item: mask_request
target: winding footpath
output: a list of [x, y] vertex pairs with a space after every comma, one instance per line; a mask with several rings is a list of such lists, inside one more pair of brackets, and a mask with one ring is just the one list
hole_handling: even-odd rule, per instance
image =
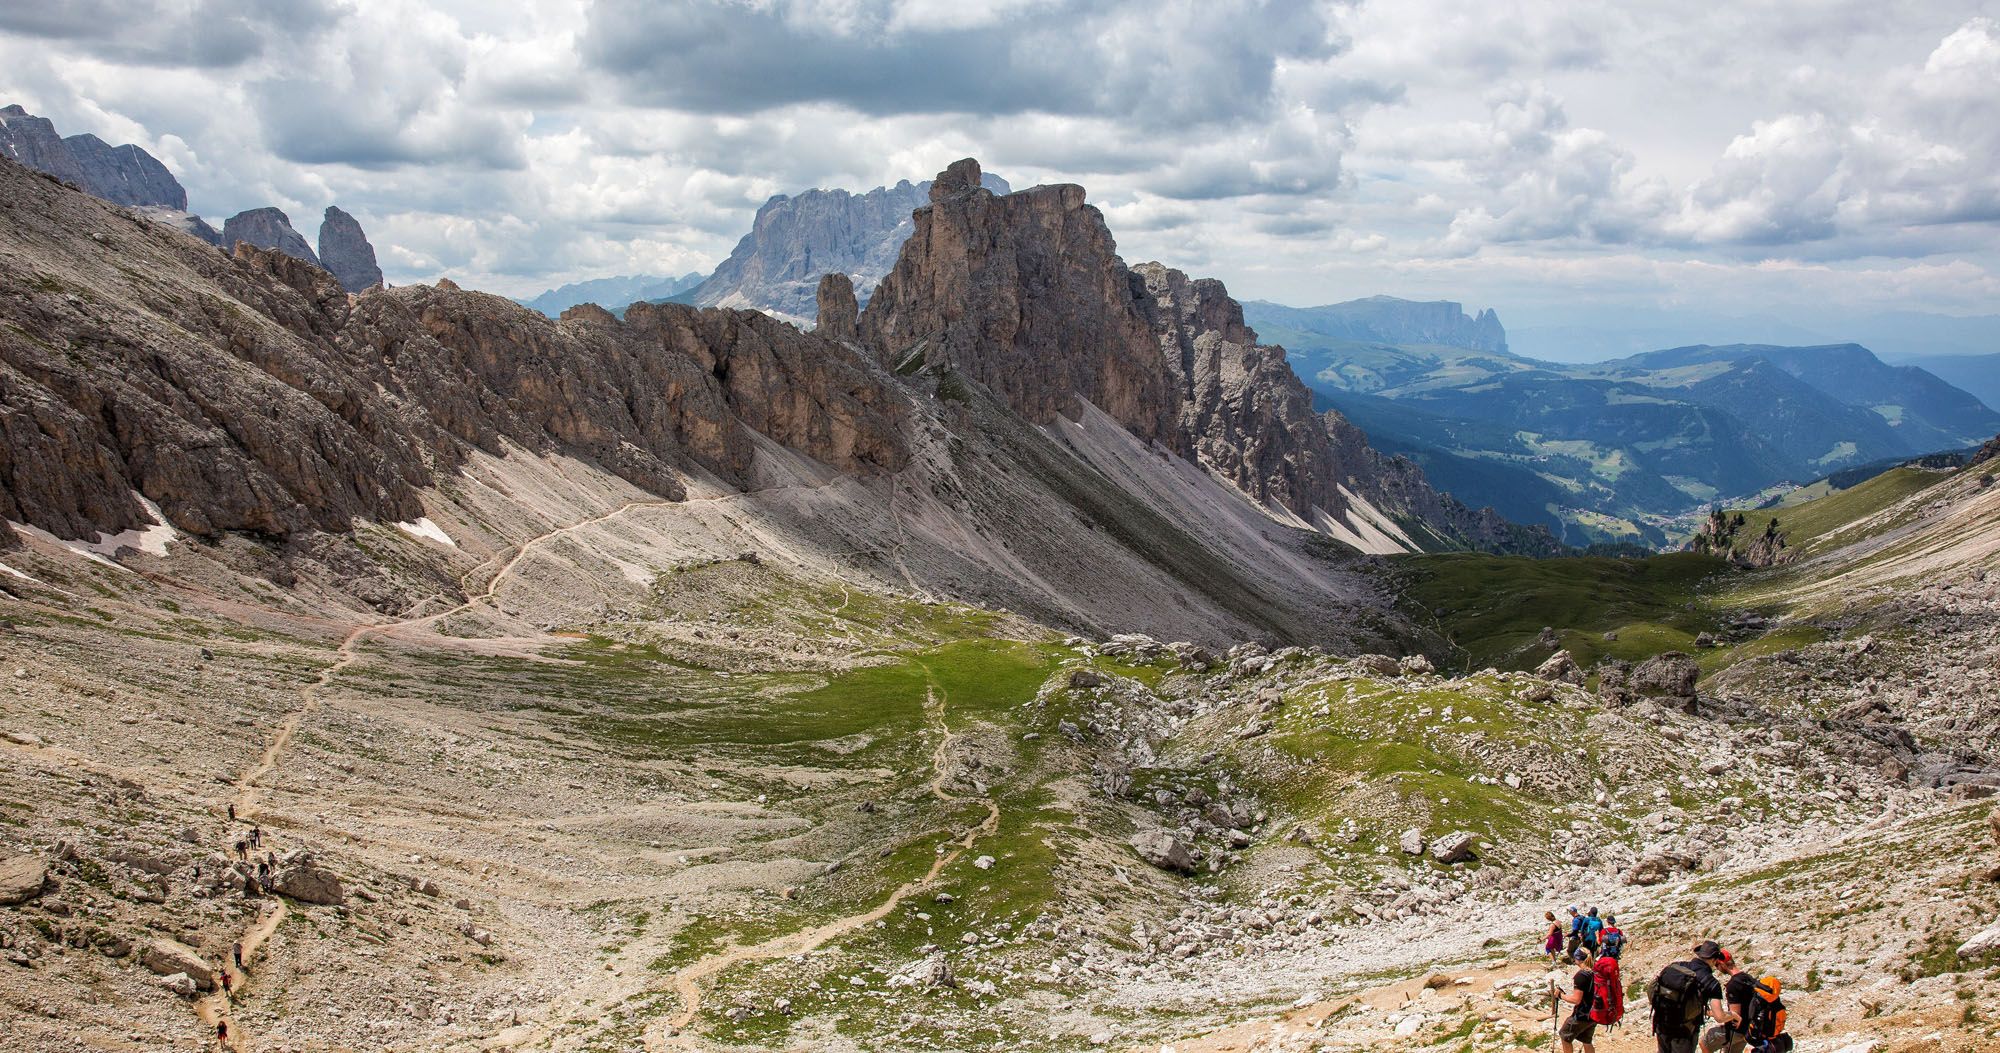
[[[887, 916], [910, 895], [930, 887], [944, 869], [959, 859], [982, 838], [996, 832], [1002, 813], [996, 802], [984, 797], [976, 799], [987, 808], [986, 818], [951, 842], [952, 849], [939, 853], [923, 875], [897, 886], [884, 900], [868, 910], [746, 947], [727, 947], [675, 972], [667, 981], [681, 1001], [681, 1008], [660, 1027], [664, 1034], [646, 1033], [646, 1049], [656, 1051], [699, 1048], [685, 1032], [701, 1014], [704, 982], [740, 963], [806, 954]], [[953, 805], [969, 799], [947, 791], [949, 751], [955, 736], [944, 717], [946, 699], [933, 678], [926, 692], [926, 718], [940, 733], [940, 740], [931, 757], [933, 776], [927, 787], [940, 802]]]

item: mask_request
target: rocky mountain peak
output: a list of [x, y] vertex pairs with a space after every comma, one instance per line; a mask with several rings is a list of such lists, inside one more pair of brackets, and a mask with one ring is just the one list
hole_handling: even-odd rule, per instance
[[280, 209], [268, 206], [242, 212], [228, 219], [223, 229], [223, 248], [231, 251], [239, 243], [247, 243], [261, 248], [270, 249], [317, 266], [322, 262], [301, 235], [291, 226], [288, 216]]
[[336, 206], [329, 206], [325, 211], [318, 235], [319, 257], [322, 266], [329, 270], [347, 291], [354, 292], [382, 286], [385, 280], [376, 260], [375, 252], [358, 221], [352, 216]]
[[975, 158], [965, 158], [952, 163], [933, 181], [929, 193], [929, 200], [934, 204], [950, 195], [982, 187], [981, 166]]
[[131, 144], [114, 146], [89, 133], [61, 138], [50, 120], [30, 113], [16, 103], [0, 109], [0, 154], [62, 180], [98, 198], [129, 207], [156, 207], [185, 212], [188, 195], [169, 170], [142, 148]]

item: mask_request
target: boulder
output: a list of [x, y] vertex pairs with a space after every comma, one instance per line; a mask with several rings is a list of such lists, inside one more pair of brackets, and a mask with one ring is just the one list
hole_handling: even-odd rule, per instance
[[1399, 839], [1399, 847], [1406, 854], [1414, 856], [1422, 855], [1426, 846], [1422, 831], [1416, 828], [1410, 828], [1403, 832]]
[[1429, 658], [1421, 654], [1405, 656], [1400, 663], [1401, 672], [1406, 675], [1429, 675], [1436, 673], [1436, 668]]
[[19, 905], [39, 897], [47, 886], [47, 866], [41, 859], [31, 856], [0, 857], [0, 905]]
[[173, 940], [159, 939], [148, 945], [141, 958], [142, 964], [153, 973], [163, 976], [185, 974], [201, 991], [214, 990], [219, 972], [193, 948]]
[[1700, 675], [1700, 668], [1692, 657], [1683, 652], [1669, 651], [1646, 659], [1633, 668], [1628, 685], [1635, 694], [1651, 697], [1691, 701], [1696, 695], [1696, 683]]
[[270, 888], [279, 894], [301, 902], [320, 905], [340, 905], [345, 903], [345, 892], [338, 876], [316, 865], [308, 854], [282, 864], [270, 880]]
[[1191, 849], [1177, 838], [1163, 830], [1149, 830], [1136, 835], [1130, 841], [1131, 846], [1144, 861], [1158, 868], [1174, 872], [1191, 873], [1196, 869], [1196, 861]]
[[1957, 953], [1960, 958], [1970, 958], [2000, 951], [2000, 924], [1995, 924], [1981, 931], [1970, 938], [1958, 948]]
[[1567, 649], [1557, 651], [1536, 668], [1535, 675], [1546, 680], [1581, 685], [1584, 681], [1583, 672]]
[[199, 993], [200, 989], [196, 982], [187, 974], [178, 972], [159, 977], [156, 982], [165, 989], [185, 999], [194, 999]]
[[1354, 664], [1361, 673], [1378, 677], [1393, 677], [1401, 674], [1403, 665], [1395, 659], [1383, 654], [1364, 654], [1353, 659]]
[[1449, 833], [1431, 842], [1429, 852], [1433, 859], [1439, 863], [1448, 864], [1464, 861], [1473, 858], [1473, 847], [1479, 838], [1472, 832], [1460, 830]]
[[1621, 877], [1625, 884], [1642, 886], [1660, 884], [1682, 873], [1694, 870], [1698, 864], [1698, 860], [1684, 853], [1665, 849], [1657, 849], [1648, 853], [1626, 870]]

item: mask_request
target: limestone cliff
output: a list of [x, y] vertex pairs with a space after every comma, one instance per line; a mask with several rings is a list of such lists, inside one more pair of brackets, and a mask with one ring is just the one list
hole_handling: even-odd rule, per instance
[[193, 535], [349, 530], [354, 520], [405, 521], [423, 514], [417, 491], [451, 475], [475, 448], [498, 452], [509, 445], [586, 457], [665, 497], [681, 497], [680, 475], [697, 469], [728, 482], [745, 482], [756, 432], [841, 471], [863, 474], [900, 467], [905, 454], [897, 429], [906, 398], [855, 352], [759, 315], [662, 305], [621, 322], [594, 308], [578, 308], [558, 323], [507, 300], [442, 284], [399, 289], [351, 301], [330, 274], [284, 253], [240, 242], [229, 257], [0, 161], [0, 486], [0, 516], [73, 539], [149, 524], [141, 498], [154, 502], [174, 527]]
[[226, 220], [222, 234], [222, 248], [231, 252], [240, 242], [276, 251], [319, 267], [320, 260], [308, 243], [292, 226], [287, 215], [280, 209], [268, 206], [244, 211]]
[[165, 165], [134, 144], [113, 146], [92, 134], [59, 137], [51, 121], [28, 113], [19, 104], [0, 108], [0, 155], [60, 179], [98, 198], [125, 206], [153, 206], [180, 212], [187, 210], [187, 194]]
[[325, 211], [318, 235], [318, 254], [321, 264], [351, 293], [384, 285], [383, 273], [377, 263], [375, 252], [356, 218], [335, 206], [329, 206]]

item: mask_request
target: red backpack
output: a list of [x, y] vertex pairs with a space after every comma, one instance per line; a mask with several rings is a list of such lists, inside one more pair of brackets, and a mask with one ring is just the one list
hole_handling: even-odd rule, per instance
[[1620, 1022], [1624, 1013], [1624, 991], [1620, 976], [1618, 958], [1601, 957], [1592, 966], [1594, 977], [1593, 1002], [1589, 1018], [1594, 1024], [1614, 1025]]

